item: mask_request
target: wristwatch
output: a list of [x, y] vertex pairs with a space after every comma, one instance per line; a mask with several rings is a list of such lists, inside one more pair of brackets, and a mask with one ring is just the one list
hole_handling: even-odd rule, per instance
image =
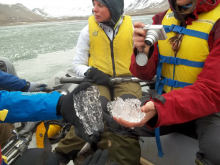
[[136, 56], [136, 62], [139, 66], [143, 66], [147, 64], [148, 60], [148, 56], [144, 53], [138, 53]]

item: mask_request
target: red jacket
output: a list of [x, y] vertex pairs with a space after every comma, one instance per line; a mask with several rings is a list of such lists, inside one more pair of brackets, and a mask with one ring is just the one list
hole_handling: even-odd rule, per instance
[[[166, 101], [164, 105], [159, 101], [156, 102], [154, 101], [158, 114], [157, 122], [154, 126], [146, 124], [151, 128], [156, 128], [163, 125], [169, 125], [183, 123], [209, 115], [220, 111], [220, 18], [214, 26], [212, 30], [209, 35], [208, 43], [210, 48], [210, 53], [207, 58], [202, 72], [198, 75], [197, 80], [193, 85], [185, 87], [182, 89], [172, 91], [162, 95], [165, 97]], [[146, 65], [141, 67], [136, 64], [135, 55], [133, 53], [131, 60], [130, 70], [133, 75], [141, 79], [147, 80], [151, 80], [156, 74], [156, 70], [158, 61], [158, 55], [157, 42], [154, 46], [154, 50], [153, 54]], [[216, 5], [211, 6], [201, 0], [197, 0], [197, 7], [193, 13], [195, 20], [199, 19], [197, 14], [205, 11], [209, 11], [216, 7], [220, 2], [220, 0], [217, 0]], [[161, 24], [163, 18], [166, 12], [166, 11], [153, 16], [153, 24]], [[191, 24], [193, 20], [192, 18], [187, 18], [187, 24]], [[206, 0], [210, 3], [214, 3], [210, 0]]]
[[0, 165], [1, 165], [2, 161], [2, 156], [1, 149], [1, 145], [0, 148]]

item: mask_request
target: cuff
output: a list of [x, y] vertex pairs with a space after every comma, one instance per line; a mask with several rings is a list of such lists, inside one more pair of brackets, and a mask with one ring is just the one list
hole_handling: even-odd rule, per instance
[[[150, 59], [154, 51], [154, 45], [150, 47], [148, 55], [148, 59]], [[135, 58], [138, 53], [138, 51], [136, 47], [134, 48], [134, 52]]]
[[84, 75], [86, 78], [90, 78], [89, 74], [91, 69], [92, 68], [94, 67], [90, 67], [84, 74]]
[[24, 88], [23, 87], [21, 91], [24, 92], [28, 91], [28, 90], [30, 87], [30, 82], [27, 81], [27, 83], [25, 87]]
[[155, 108], [157, 111], [157, 115], [150, 119], [146, 124], [150, 129], [154, 129], [160, 126], [158, 126], [159, 124], [160, 119], [159, 108], [159, 104], [161, 104], [156, 101], [152, 99], [151, 99], [147, 101], [146, 100], [145, 104], [150, 101], [152, 101], [154, 103], [155, 107]]

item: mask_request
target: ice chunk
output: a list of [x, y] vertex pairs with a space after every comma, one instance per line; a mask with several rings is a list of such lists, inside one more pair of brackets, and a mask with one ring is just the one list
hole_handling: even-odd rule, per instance
[[99, 99], [100, 94], [99, 93], [98, 88], [94, 86], [93, 86], [84, 91], [82, 91], [73, 97], [74, 103], [74, 107], [77, 115], [80, 119], [80, 122], [83, 124], [85, 131], [88, 135], [92, 135], [95, 131], [97, 131], [101, 129], [103, 130], [104, 128], [102, 110], [101, 103]]
[[141, 102], [137, 99], [125, 99], [125, 101], [121, 98], [117, 97], [115, 101], [109, 102], [107, 106], [107, 109], [111, 115], [111, 116], [118, 117], [119, 117], [127, 121], [132, 122], [139, 122], [144, 118], [145, 114], [140, 109]]

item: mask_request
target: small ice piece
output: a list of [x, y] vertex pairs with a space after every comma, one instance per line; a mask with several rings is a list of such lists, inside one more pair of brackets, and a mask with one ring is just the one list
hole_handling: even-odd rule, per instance
[[83, 124], [85, 131], [88, 135], [92, 135], [95, 131], [102, 130], [104, 129], [103, 118], [101, 103], [99, 99], [100, 94], [99, 93], [98, 88], [94, 86], [93, 86], [84, 91], [82, 91], [76, 95], [73, 96], [74, 106], [76, 113], [76, 114], [79, 118], [81, 123]]
[[132, 122], [138, 123], [139, 122], [144, 118], [145, 114], [140, 109], [141, 102], [137, 99], [127, 99], [123, 100], [122, 98], [118, 97], [117, 97], [115, 101], [109, 102], [107, 106], [107, 109], [111, 115], [112, 116], [119, 118], [119, 117], [127, 121]]

